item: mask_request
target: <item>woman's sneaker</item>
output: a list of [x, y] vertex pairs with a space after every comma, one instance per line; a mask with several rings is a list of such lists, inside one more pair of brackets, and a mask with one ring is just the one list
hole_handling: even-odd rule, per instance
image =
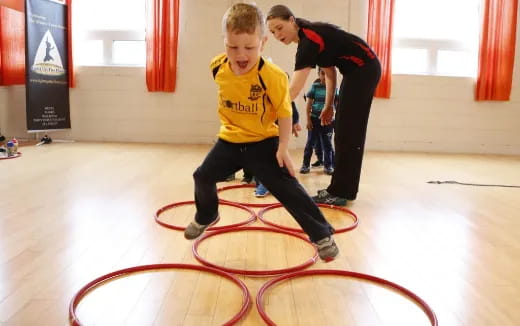
[[256, 197], [264, 197], [268, 195], [269, 194], [269, 190], [261, 183], [259, 183], [256, 187], [255, 192], [256, 193], [254, 193]]
[[327, 192], [327, 190], [323, 189], [324, 190], [319, 190], [317, 196], [313, 196], [312, 199], [313, 199], [315, 203], [319, 203], [332, 205], [337, 206], [346, 206], [347, 204], [347, 199], [345, 198], [334, 196]]
[[338, 254], [339, 250], [332, 236], [330, 236], [317, 241], [315, 244], [318, 250], [318, 254], [320, 258], [321, 259], [326, 262], [332, 261]]
[[324, 173], [328, 175], [333, 175], [334, 171], [335, 170], [331, 167], [325, 167], [324, 169]]
[[196, 222], [197, 221], [192, 221], [186, 228], [184, 232], [184, 237], [189, 240], [191, 240], [199, 237], [206, 229], [212, 225], [216, 224], [218, 222], [219, 218], [217, 216], [217, 219], [211, 223], [207, 225], [203, 225]]
[[308, 166], [302, 166], [299, 171], [299, 173], [303, 174], [307, 174], [310, 173], [310, 167]]

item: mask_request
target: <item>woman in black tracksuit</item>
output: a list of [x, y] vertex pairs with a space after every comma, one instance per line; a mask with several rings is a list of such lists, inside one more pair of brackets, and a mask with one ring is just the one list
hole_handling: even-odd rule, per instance
[[318, 195], [312, 198], [317, 202], [345, 206], [348, 200], [355, 200], [357, 196], [369, 114], [373, 96], [381, 75], [381, 68], [380, 63], [376, 55], [362, 39], [331, 24], [319, 22], [312, 22], [299, 18], [295, 18], [290, 9], [282, 5], [278, 5], [271, 8], [267, 16], [268, 28], [275, 38], [285, 44], [298, 43], [295, 61], [295, 70], [291, 79], [290, 88], [291, 101], [295, 99], [304, 86], [309, 73], [316, 65], [322, 68], [326, 74], [326, 84], [327, 94], [324, 108], [320, 117], [323, 125], [330, 124], [332, 120], [334, 92], [336, 88], [336, 67], [343, 76], [339, 93], [339, 102], [336, 109], [335, 124], [335, 169], [328, 188], [318, 191]]

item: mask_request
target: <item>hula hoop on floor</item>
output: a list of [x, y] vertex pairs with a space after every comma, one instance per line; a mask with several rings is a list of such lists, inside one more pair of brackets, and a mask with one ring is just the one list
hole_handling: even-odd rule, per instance
[[[256, 215], [254, 211], [247, 207], [236, 203], [224, 201], [219, 201], [219, 205], [224, 205], [236, 207], [245, 210], [251, 214], [249, 218], [245, 221], [228, 225], [222, 226], [212, 226], [207, 229], [209, 231], [215, 231], [217, 230], [233, 228], [249, 224], [256, 220]], [[184, 201], [182, 202], [172, 203], [161, 208], [155, 213], [154, 218], [157, 223], [162, 226], [170, 229], [184, 231], [186, 227], [182, 226], [178, 226], [167, 223], [160, 220], [159, 215], [168, 210], [179, 206], [193, 204], [196, 202], [192, 201]], [[218, 222], [219, 218], [213, 223]]]
[[0, 160], [2, 160], [13, 159], [18, 158], [22, 156], [22, 153], [21, 152], [17, 152], [15, 155], [11, 156], [0, 156]]
[[[219, 200], [222, 202], [235, 203], [243, 206], [252, 207], [256, 207], [258, 208], [270, 206], [276, 204], [276, 202], [270, 203], [253, 203], [239, 202], [222, 199]], [[217, 193], [228, 190], [232, 189], [243, 188], [255, 188], [256, 186], [252, 184], [240, 184], [238, 185], [233, 185], [222, 187], [217, 189]]]
[[372, 275], [348, 271], [338, 270], [305, 270], [279, 276], [265, 283], [259, 290], [256, 297], [256, 306], [259, 313], [267, 325], [276, 325], [276, 323], [270, 319], [264, 309], [263, 302], [263, 296], [267, 289], [279, 282], [299, 277], [322, 275], [350, 277], [369, 281], [378, 285], [386, 286], [391, 288], [415, 302], [423, 311], [427, 316], [430, 321], [432, 326], [438, 326], [438, 322], [435, 314], [431, 307], [423, 300], [413, 292], [395, 283]]
[[[260, 210], [257, 214], [258, 219], [267, 225], [280, 229], [293, 232], [305, 233], [301, 228], [294, 228], [274, 223], [267, 220], [263, 216], [265, 212], [269, 210], [279, 208], [284, 206], [278, 203], [264, 208]], [[351, 216], [353, 220], [353, 223], [347, 227], [335, 229], [335, 233], [341, 233], [346, 232], [352, 230], [357, 227], [358, 223], [358, 219], [357, 215], [353, 212], [345, 208], [337, 206], [325, 204], [318, 203], [317, 206], [338, 210], [344, 212]]]
[[[192, 249], [194, 255], [197, 260], [204, 265], [218, 269], [230, 273], [251, 276], [273, 276], [292, 272], [302, 270], [310, 266], [316, 262], [318, 255], [317, 250], [309, 240], [299, 234], [279, 229], [253, 226], [254, 227], [244, 227], [229, 229], [224, 229], [212, 232], [205, 233], [202, 237], [198, 238], [194, 243]], [[300, 239], [311, 245], [314, 249], [314, 255], [302, 264], [292, 267], [282, 269], [270, 270], [249, 270], [229, 268], [217, 265], [206, 260], [199, 255], [197, 249], [201, 242], [208, 238], [221, 234], [231, 232], [237, 232], [240, 231], [262, 231], [279, 233], [289, 235]]]
[[69, 318], [72, 325], [77, 326], [82, 325], [76, 314], [76, 309], [79, 303], [85, 295], [103, 283], [115, 278], [128, 275], [137, 272], [169, 269], [179, 269], [196, 270], [219, 275], [230, 280], [239, 286], [242, 291], [243, 297], [243, 303], [240, 311], [223, 325], [233, 325], [240, 321], [246, 313], [251, 303], [250, 294], [248, 289], [242, 281], [233, 275], [214, 268], [196, 265], [184, 264], [152, 264], [150, 265], [142, 265], [119, 270], [102, 276], [95, 279], [84, 286], [73, 296], [69, 306]]

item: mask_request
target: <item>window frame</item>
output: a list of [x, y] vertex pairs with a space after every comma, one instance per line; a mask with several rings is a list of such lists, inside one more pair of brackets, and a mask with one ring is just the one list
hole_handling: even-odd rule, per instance
[[[145, 42], [145, 31], [137, 30], [89, 30], [85, 31], [82, 31], [82, 41], [95, 41], [99, 40], [102, 41], [103, 47], [103, 58], [102, 62], [96, 65], [107, 66], [118, 66], [141, 67], [145, 65], [145, 61], [141, 64], [127, 64], [129, 63], [122, 64], [114, 63], [113, 56], [113, 46], [115, 41], [141, 41]], [[93, 64], [88, 64], [84, 65], [80, 63], [83, 66], [93, 66]]]
[[[466, 52], [472, 52], [478, 58], [478, 43], [471, 47], [468, 43], [461, 40], [452, 39], [434, 38], [426, 37], [422, 38], [412, 37], [397, 37], [394, 30], [392, 37], [392, 58], [391, 62], [393, 75], [417, 75], [454, 77], [469, 78], [476, 78], [478, 66], [475, 66], [475, 70], [471, 73], [472, 74], [460, 71], [451, 73], [440, 72], [438, 59], [440, 51], [451, 51], [463, 53]], [[426, 50], [426, 66], [424, 71], [420, 72], [416, 71], [414, 72], [396, 71], [394, 63], [396, 49], [411, 50]], [[479, 20], [481, 20], [481, 14], [482, 2], [477, 0]], [[398, 0], [395, 0], [397, 5]]]
[[445, 76], [470, 77], [470, 76], [458, 74], [456, 75], [447, 75], [438, 71], [438, 56], [440, 51], [452, 51], [461, 52], [472, 51], [471, 47], [465, 46], [460, 42], [454, 40], [442, 39], [435, 39], [403, 38], [397, 38], [393, 40], [392, 47], [393, 50], [397, 48], [402, 49], [419, 49], [426, 50], [427, 56], [427, 62], [425, 71], [421, 73], [417, 72], [413, 73], [394, 73], [397, 74], [430, 75], [435, 76]]

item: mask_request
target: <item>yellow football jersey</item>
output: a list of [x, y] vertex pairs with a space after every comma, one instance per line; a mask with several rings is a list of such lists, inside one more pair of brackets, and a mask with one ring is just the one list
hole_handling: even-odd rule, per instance
[[261, 58], [257, 64], [250, 71], [243, 75], [235, 75], [231, 69], [226, 54], [221, 54], [212, 60], [210, 67], [218, 87], [218, 109], [221, 125], [218, 137], [229, 142], [238, 143], [256, 142], [279, 135], [278, 128], [275, 122], [277, 119], [291, 117], [292, 111], [289, 95], [288, 78], [285, 72], [276, 65]]

